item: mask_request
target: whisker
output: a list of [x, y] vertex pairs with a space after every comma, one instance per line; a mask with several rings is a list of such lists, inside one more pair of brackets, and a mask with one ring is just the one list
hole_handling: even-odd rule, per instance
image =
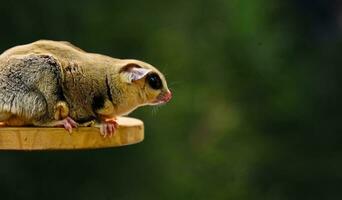
[[[164, 65], [161, 69], [161, 70], [163, 73], [167, 67]], [[165, 74], [166, 73], [164, 73], [164, 74]]]
[[152, 107], [152, 115], [155, 116], [156, 116], [157, 112], [159, 108], [159, 106], [156, 106]]
[[167, 84], [170, 86], [178, 85], [183, 83], [183, 81], [174, 81]]

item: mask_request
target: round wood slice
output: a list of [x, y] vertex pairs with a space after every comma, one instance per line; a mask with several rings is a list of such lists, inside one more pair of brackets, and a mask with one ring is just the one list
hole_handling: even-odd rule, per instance
[[116, 131], [114, 136], [105, 138], [101, 136], [99, 128], [89, 127], [74, 128], [72, 133], [70, 134], [63, 128], [21, 127], [0, 127], [0, 149], [5, 150], [64, 150], [81, 149], [104, 148], [121, 146], [133, 144], [140, 142], [144, 139], [144, 125], [142, 121], [137, 119], [125, 117], [118, 117], [117, 120], [119, 127]]

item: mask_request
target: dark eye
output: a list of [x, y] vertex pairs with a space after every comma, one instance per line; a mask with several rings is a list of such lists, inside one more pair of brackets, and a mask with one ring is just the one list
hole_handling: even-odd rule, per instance
[[153, 74], [148, 74], [146, 78], [146, 80], [150, 86], [152, 88], [156, 90], [161, 89], [162, 87], [162, 82], [160, 78], [156, 73], [151, 73]]

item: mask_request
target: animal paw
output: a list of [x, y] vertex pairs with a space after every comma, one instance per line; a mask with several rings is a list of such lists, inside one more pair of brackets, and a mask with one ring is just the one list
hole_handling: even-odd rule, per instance
[[115, 133], [115, 132], [118, 127], [118, 122], [117, 124], [116, 119], [112, 118], [108, 119], [105, 119], [100, 125], [100, 132], [103, 137], [111, 137], [116, 134]]
[[69, 117], [66, 117], [65, 119], [58, 121], [57, 126], [64, 126], [65, 129], [70, 133], [72, 133], [72, 128], [78, 127], [77, 126], [78, 124], [73, 119]]

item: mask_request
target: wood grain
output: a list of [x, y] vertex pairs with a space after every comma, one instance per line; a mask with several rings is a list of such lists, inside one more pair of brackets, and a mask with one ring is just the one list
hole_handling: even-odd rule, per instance
[[109, 138], [103, 138], [100, 134], [99, 128], [87, 127], [74, 128], [72, 133], [70, 134], [63, 128], [53, 128], [31, 127], [0, 127], [0, 149], [5, 150], [61, 150], [84, 149], [102, 148], [122, 146], [141, 142], [144, 138], [144, 125], [142, 121], [137, 119], [125, 117], [119, 117], [117, 120], [119, 127], [113, 137]]

